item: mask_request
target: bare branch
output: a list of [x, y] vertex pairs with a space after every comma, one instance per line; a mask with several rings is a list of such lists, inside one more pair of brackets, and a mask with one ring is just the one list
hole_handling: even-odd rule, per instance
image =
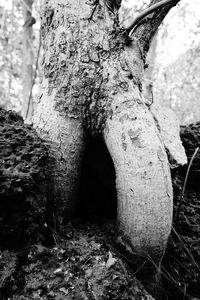
[[121, 1], [123, 0], [107, 0], [105, 1], [106, 3], [108, 8], [110, 8], [110, 10], [114, 11], [114, 9], [118, 9], [117, 10], [120, 8], [121, 4]]
[[181, 1], [179, 0], [162, 0], [158, 2], [158, 0], [153, 0], [150, 6], [145, 11], [141, 13], [143, 17], [138, 16], [137, 20], [138, 20], [134, 25], [130, 32], [133, 37], [138, 41], [140, 48], [143, 54], [143, 59], [145, 60], [146, 55], [149, 49], [150, 44], [158, 28], [167, 14], [170, 10], [170, 9], [176, 5]]
[[172, 4], [172, 2], [174, 6], [175, 5], [180, 1], [174, 0], [164, 0], [157, 2], [154, 4], [153, 4], [139, 14], [127, 29], [126, 29], [129, 34], [134, 28], [143, 18], [152, 13], [158, 9], [160, 9], [168, 4]]

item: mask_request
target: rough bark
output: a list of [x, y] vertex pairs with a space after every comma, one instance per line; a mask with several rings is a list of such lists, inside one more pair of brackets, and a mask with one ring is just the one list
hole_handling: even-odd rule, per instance
[[179, 165], [183, 165], [187, 164], [187, 158], [183, 147], [180, 138], [180, 124], [175, 114], [172, 109], [166, 107], [164, 108], [160, 105], [158, 99], [155, 100], [153, 96], [153, 73], [156, 57], [157, 33], [153, 39], [149, 50], [146, 59], [146, 66], [144, 72], [144, 85], [143, 94], [145, 102], [148, 107], [153, 115], [157, 128], [161, 135], [168, 157], [171, 170], [179, 166]]
[[37, 130], [43, 138], [45, 138], [49, 144], [50, 149], [49, 160], [47, 166], [47, 171], [49, 175], [49, 199], [50, 203], [49, 206], [52, 206], [53, 212], [57, 218], [60, 225], [63, 221], [63, 217], [67, 218], [72, 216], [76, 206], [77, 199], [81, 164], [84, 148], [84, 132], [81, 120], [62, 116], [54, 108], [53, 104], [55, 93], [50, 96], [45, 94], [38, 105], [34, 120]]
[[118, 100], [118, 111], [114, 113], [112, 119], [108, 119], [106, 123], [105, 134], [105, 140], [114, 162], [116, 174], [116, 185], [118, 196], [118, 218], [120, 235], [119, 239], [129, 252], [138, 253], [145, 256], [147, 260], [151, 259], [156, 263], [159, 261], [165, 249], [167, 239], [171, 230], [172, 212], [172, 191], [170, 173], [166, 154], [158, 132], [151, 114], [136, 93], [134, 99], [132, 94], [130, 99], [121, 98], [121, 104]]
[[182, 165], [186, 165], [187, 163], [187, 157], [185, 151], [185, 150], [180, 139], [180, 125], [176, 115], [172, 109], [166, 107], [163, 109], [159, 104], [154, 102], [150, 108], [154, 118], [156, 124], [162, 138], [168, 157], [169, 162], [170, 164], [170, 168], [173, 169], [178, 167]]
[[[163, 254], [171, 228], [172, 216], [172, 190], [171, 179], [168, 161], [164, 146], [153, 117], [145, 103], [143, 95], [143, 76], [147, 45], [154, 32], [145, 36], [145, 42], [141, 39], [145, 25], [130, 39], [124, 29], [119, 27], [116, 16], [116, 8], [108, 5], [109, 1], [99, 0], [92, 4], [85, 1], [73, 1], [51, 0], [46, 2], [42, 16], [42, 33], [45, 55], [43, 59], [44, 76], [35, 119], [35, 126], [42, 136], [50, 142], [54, 162], [48, 166], [53, 165], [51, 195], [55, 198], [59, 218], [63, 219], [63, 211], [70, 216], [73, 210], [79, 179], [79, 174], [84, 147], [84, 137], [86, 128], [93, 134], [102, 134], [109, 151], [113, 160], [116, 173], [116, 185], [118, 201], [118, 209], [119, 239], [124, 246], [133, 253], [137, 253], [137, 257], [143, 256], [142, 263], [149, 258], [158, 263]], [[157, 28], [166, 13], [162, 12], [161, 16], [154, 15], [153, 30]]]

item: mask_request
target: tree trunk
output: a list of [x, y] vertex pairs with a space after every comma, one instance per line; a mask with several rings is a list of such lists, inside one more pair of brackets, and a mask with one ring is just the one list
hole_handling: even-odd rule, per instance
[[[39, 104], [38, 102], [37, 110], [34, 119], [36, 129], [40, 132], [40, 136], [48, 141], [50, 149], [49, 162], [47, 166], [47, 170], [50, 182], [49, 187], [49, 206], [53, 208], [53, 212], [58, 220], [59, 224], [62, 224], [63, 220], [72, 216], [75, 210], [77, 199], [81, 165], [82, 158], [85, 144], [84, 139], [85, 134], [82, 120], [68, 117], [63, 115], [56, 111], [54, 106], [55, 102], [56, 93], [54, 92], [50, 95], [44, 93]], [[46, 81], [47, 85], [46, 87], [48, 90], [48, 82]]]
[[71, 217], [75, 208], [81, 163], [84, 150], [86, 129], [91, 133], [103, 135], [105, 142], [113, 160], [116, 173], [116, 185], [118, 201], [118, 215], [119, 241], [132, 253], [137, 254], [137, 258], [141, 258], [142, 264], [146, 260], [152, 260], [157, 264], [164, 253], [172, 222], [172, 189], [171, 178], [167, 156], [158, 130], [153, 117], [143, 98], [143, 77], [145, 60], [143, 40], [138, 40], [138, 31], [132, 40], [119, 25], [115, 14], [117, 7], [110, 5], [111, 1], [100, 0], [92, 4], [83, 0], [79, 1], [71, 0], [65, 3], [61, 0], [47, 1], [42, 14], [42, 35], [44, 48], [43, 69], [44, 73], [42, 87], [34, 119], [34, 123], [41, 136], [49, 141], [53, 160], [49, 161], [49, 167], [54, 169], [51, 172], [51, 194], [54, 199], [58, 217], [61, 222], [66, 215]]
[[33, 43], [32, 36], [33, 32], [32, 25], [34, 24], [35, 20], [32, 16], [32, 8], [33, 0], [24, 0], [23, 3], [23, 13], [24, 17], [23, 34], [23, 96], [22, 111], [22, 115], [26, 123], [32, 123], [33, 107], [32, 95], [33, 73]]

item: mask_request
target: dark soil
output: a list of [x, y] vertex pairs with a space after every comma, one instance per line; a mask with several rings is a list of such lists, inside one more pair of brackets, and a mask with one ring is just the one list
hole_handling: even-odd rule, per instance
[[[58, 232], [55, 221], [51, 224], [45, 219], [46, 207], [46, 189], [45, 164], [48, 156], [48, 152], [44, 144], [38, 137], [32, 127], [24, 124], [21, 117], [13, 112], [0, 109], [0, 150], [1, 158], [0, 183], [0, 300], [62, 299], [89, 300], [118, 299], [122, 300], [135, 299], [152, 299], [139, 282], [115, 246], [115, 221], [112, 222], [102, 219], [105, 212], [107, 216], [116, 215], [116, 192], [113, 188], [115, 179], [113, 166], [107, 150], [100, 140], [89, 140], [82, 175], [80, 215], [84, 216], [84, 220], [77, 220], [67, 224]], [[95, 221], [91, 222], [87, 221], [91, 214], [95, 214]], [[97, 164], [93, 162], [97, 156], [97, 149], [99, 154]], [[97, 215], [101, 216], [99, 223], [97, 223]], [[92, 147], [96, 147], [95, 156]], [[97, 205], [92, 204], [95, 198]], [[112, 196], [112, 204], [109, 203]]]
[[[167, 295], [169, 299], [200, 299], [200, 152], [199, 150], [193, 161], [189, 174], [185, 191], [181, 203], [180, 202], [180, 198], [188, 166], [183, 167], [173, 172], [174, 198], [174, 223], [165, 256], [163, 260], [163, 278]], [[200, 146], [200, 122], [186, 127], [181, 127], [181, 136], [189, 162], [196, 148]], [[176, 217], [177, 207], [180, 207], [180, 213]]]
[[77, 220], [62, 228], [62, 239], [54, 230], [55, 247], [47, 247], [40, 244], [34, 245], [21, 252], [2, 252], [0, 267], [1, 272], [0, 283], [0, 300], [27, 300], [38, 299], [45, 300], [49, 299], [62, 300], [102, 300], [106, 299], [127, 300], [153, 300], [136, 278], [133, 273], [115, 248], [113, 242], [113, 238], [115, 235], [115, 224], [107, 220], [99, 224], [91, 223]]
[[[190, 126], [182, 126], [181, 129], [181, 137], [183, 144], [184, 148], [185, 146], [187, 157], [190, 162], [191, 158], [195, 151], [197, 147], [200, 147], [200, 122], [197, 122], [199, 123], [188, 125]], [[187, 181], [187, 186], [193, 189], [193, 190], [200, 191], [200, 151], [198, 151], [192, 163], [192, 165], [190, 171], [190, 175]], [[180, 173], [183, 177], [186, 172], [187, 166], [185, 166]]]
[[165, 284], [165, 289], [167, 292], [169, 299], [189, 299], [200, 298], [200, 193], [190, 189], [186, 190], [181, 209], [179, 218], [174, 225], [165, 256], [163, 262], [163, 277]]
[[37, 235], [38, 229], [44, 220], [44, 216], [46, 207], [46, 189], [44, 168], [47, 157], [47, 150], [45, 146], [41, 141], [32, 127], [24, 124], [22, 119], [19, 115], [12, 111], [6, 111], [0, 108], [0, 248], [15, 248], [29, 240], [34, 240]]
[[[133, 270], [131, 261], [125, 257], [124, 252], [120, 252], [115, 243], [115, 222], [108, 219], [103, 219], [105, 210], [108, 218], [116, 214], [116, 193], [113, 187], [115, 179], [114, 170], [106, 149], [99, 140], [89, 140], [82, 175], [81, 192], [82, 198], [87, 200], [80, 205], [79, 217], [84, 214], [84, 219], [76, 219], [63, 226], [59, 232], [56, 227], [45, 222], [46, 196], [45, 174], [44, 167], [48, 155], [48, 151], [31, 126], [24, 125], [21, 117], [12, 112], [7, 113], [0, 109], [0, 153], [1, 157], [0, 182], [0, 300], [45, 300], [49, 299], [62, 300], [113, 300], [138, 300], [153, 299], [135, 277], [139, 273]], [[160, 299], [177, 299], [191, 300], [200, 299], [200, 201], [199, 172], [200, 161], [199, 152], [192, 166], [178, 218], [176, 214], [185, 175], [187, 168], [179, 168], [173, 172], [174, 196], [174, 222], [172, 232], [163, 261], [161, 271], [163, 283], [155, 288], [160, 291]], [[200, 137], [200, 129], [198, 124], [182, 129], [182, 138], [189, 160], [199, 145]], [[144, 282], [147, 288], [153, 289], [150, 282]], [[88, 221], [90, 214], [95, 214], [95, 219]], [[105, 199], [104, 204], [100, 199]], [[16, 245], [20, 245], [17, 250]]]

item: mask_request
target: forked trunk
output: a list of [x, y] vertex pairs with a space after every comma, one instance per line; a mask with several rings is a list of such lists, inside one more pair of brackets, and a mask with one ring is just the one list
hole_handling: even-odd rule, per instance
[[42, 136], [50, 142], [52, 159], [50, 163], [52, 184], [51, 193], [58, 209], [57, 214], [61, 222], [65, 215], [71, 216], [76, 206], [75, 202], [77, 197], [80, 169], [85, 143], [85, 129], [87, 128], [91, 133], [103, 135], [105, 142], [113, 160], [116, 173], [116, 184], [118, 203], [119, 240], [130, 252], [135, 253], [140, 257], [159, 261], [164, 252], [172, 221], [172, 190], [171, 179], [168, 161], [162, 141], [151, 113], [143, 98], [143, 81], [144, 59], [142, 52], [135, 39], [130, 40], [124, 29], [118, 26], [115, 7], [109, 6], [110, 1], [99, 0], [92, 4], [88, 1], [78, 0], [48, 0], [42, 13], [42, 34], [44, 45], [44, 53], [43, 64], [44, 74], [41, 92], [34, 120], [35, 126]]

